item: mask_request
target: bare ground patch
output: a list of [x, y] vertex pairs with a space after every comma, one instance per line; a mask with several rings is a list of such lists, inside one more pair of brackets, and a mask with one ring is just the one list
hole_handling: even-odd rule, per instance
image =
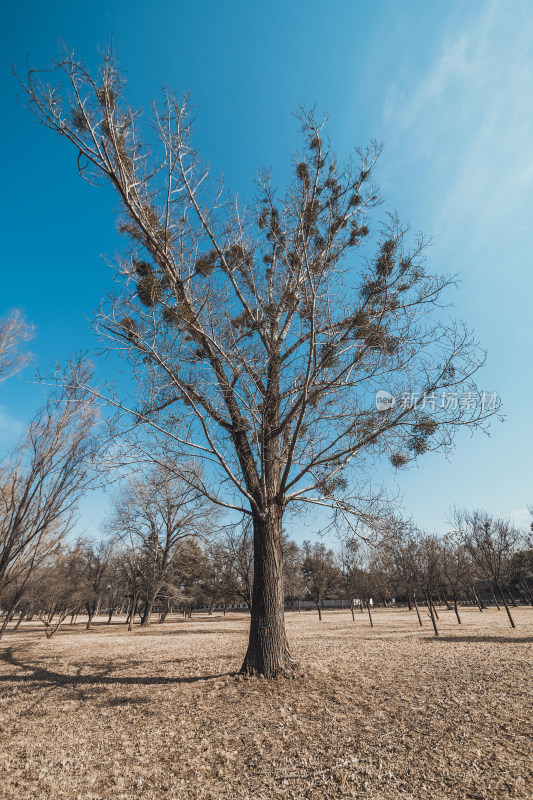
[[238, 677], [237, 672], [245, 652], [248, 621], [245, 616], [195, 617], [128, 633], [123, 624], [105, 625], [101, 619], [92, 633], [68, 625], [48, 642], [40, 626], [28, 624], [6, 635], [0, 646], [0, 797], [9, 799], [60, 798], [71, 800], [149, 800], [262, 798], [371, 798], [375, 800], [443, 800], [525, 798], [533, 797], [532, 695], [533, 609], [515, 609], [517, 630], [509, 628], [504, 612], [463, 609], [464, 625], [455, 625], [453, 612], [441, 610], [441, 639], [433, 639], [428, 618], [420, 629], [414, 613], [402, 610], [375, 611], [373, 631], [366, 616], [357, 614], [353, 623], [348, 612], [326, 612], [320, 624], [315, 613], [287, 613], [288, 638], [301, 667], [293, 676], [273, 682]]

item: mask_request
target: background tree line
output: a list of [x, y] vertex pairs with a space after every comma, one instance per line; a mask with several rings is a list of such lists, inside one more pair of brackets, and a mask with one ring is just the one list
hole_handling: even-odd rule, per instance
[[[249, 524], [224, 524], [215, 507], [210, 507], [168, 464], [129, 479], [127, 487], [116, 494], [103, 538], [98, 541], [82, 538], [68, 541], [70, 517], [66, 516], [61, 526], [54, 522], [46, 535], [39, 535], [26, 547], [20, 547], [0, 585], [0, 607], [3, 613], [0, 637], [10, 623], [17, 630], [23, 619], [40, 619], [49, 638], [68, 617], [72, 624], [80, 614], [89, 630], [96, 614], [106, 614], [109, 625], [115, 614], [122, 614], [129, 629], [164, 622], [172, 612], [187, 615], [200, 608], [207, 613], [237, 605], [253, 610], [253, 533]], [[443, 606], [461, 623], [461, 604], [476, 605], [481, 613], [489, 604], [504, 608], [513, 627], [512, 607], [533, 604], [533, 546], [530, 537], [505, 521], [481, 512], [455, 511], [453, 531], [443, 537], [427, 535], [407, 523], [396, 522], [379, 548], [352, 538], [337, 552], [321, 542], [297, 544], [283, 535], [285, 609], [299, 611], [313, 605], [320, 621], [327, 601], [361, 613], [366, 612], [373, 627], [372, 608], [407, 605], [417, 625], [430, 620], [436, 635]], [[3, 551], [8, 550], [3, 526]]]

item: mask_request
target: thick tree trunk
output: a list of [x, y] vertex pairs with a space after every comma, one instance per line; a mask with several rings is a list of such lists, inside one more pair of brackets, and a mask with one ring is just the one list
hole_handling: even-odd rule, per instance
[[96, 613], [96, 605], [86, 604], [86, 608], [88, 615], [88, 620], [86, 626], [86, 630], [90, 630], [91, 629], [92, 621]]
[[518, 607], [515, 599], [512, 593], [511, 588], [508, 584], [506, 588], [511, 604], [514, 608]]
[[130, 614], [127, 620], [128, 627], [128, 631], [131, 631], [133, 627], [137, 601], [137, 597], [135, 593], [132, 598]]
[[355, 621], [354, 608], [354, 603], [352, 599], [350, 606], [352, 618], [352, 621]]
[[478, 607], [479, 610], [482, 614], [483, 608], [480, 601], [480, 600], [476, 591], [475, 588], [472, 588], [472, 594], [469, 593], [471, 592], [467, 592], [469, 599], [474, 598], [474, 601]]
[[151, 616], [154, 599], [152, 598], [148, 598], [145, 603], [145, 604], [141, 620], [141, 627], [146, 627], [150, 626], [151, 622]]
[[0, 639], [2, 638], [9, 623], [10, 619], [9, 614], [5, 613], [3, 618], [2, 625], [0, 628]]
[[271, 678], [294, 666], [291, 658], [285, 631], [283, 577], [282, 538], [282, 516], [281, 509], [275, 507], [263, 519], [254, 517], [254, 583], [248, 648], [241, 670], [243, 674], [256, 674]]
[[165, 607], [164, 608], [160, 614], [159, 621], [160, 624], [164, 623], [165, 620], [167, 616], [170, 611], [171, 605], [170, 599], [168, 598], [167, 598], [165, 603]]
[[16, 631], [17, 631], [21, 623], [26, 615], [26, 611], [22, 611], [19, 613], [19, 617], [17, 622], [13, 630]]
[[420, 612], [416, 598], [417, 597], [413, 595], [413, 601], [416, 611], [420, 627], [424, 626], [423, 625], [422, 620], [420, 613]]
[[515, 628], [516, 626], [511, 614], [509, 607], [506, 600], [501, 586], [498, 583], [496, 586], [500, 595], [502, 601], [504, 605], [511, 627]]
[[458, 624], [462, 624], [458, 609], [457, 597], [455, 593], [454, 592], [453, 599], [454, 610], [457, 618]]
[[7, 627], [12, 621], [15, 614], [17, 601], [16, 599], [11, 605], [4, 617], [2, 628], [2, 634]]
[[108, 625], [111, 624], [112, 618], [114, 613], [114, 609], [112, 606], [109, 611], [107, 623]]
[[373, 622], [371, 610], [371, 606], [369, 601], [367, 601], [367, 607], [370, 624], [371, 628], [373, 628]]
[[439, 636], [433, 604], [431, 600], [426, 593], [426, 601], [428, 606], [433, 627], [436, 638]]
[[319, 619], [320, 623], [322, 620], [322, 612], [321, 605], [320, 601], [316, 603], [317, 607]]

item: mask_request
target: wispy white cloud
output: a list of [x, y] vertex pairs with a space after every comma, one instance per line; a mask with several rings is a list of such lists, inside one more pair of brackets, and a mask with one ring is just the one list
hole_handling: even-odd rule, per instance
[[427, 110], [428, 104], [438, 99], [460, 78], [464, 76], [468, 69], [466, 54], [468, 37], [462, 34], [458, 40], [451, 43], [444, 43], [442, 52], [438, 58], [431, 72], [418, 83], [413, 86], [403, 87], [396, 82], [392, 84], [385, 102], [384, 115], [386, 121], [391, 123], [403, 130], [413, 124], [418, 124]]
[[432, 200], [434, 220], [433, 230], [438, 231], [440, 240], [452, 243], [460, 234], [473, 246], [503, 225], [511, 236], [529, 224], [533, 194], [533, 105], [531, 98], [533, 83], [533, 16], [531, 3], [518, 0], [512, 3], [495, 1], [481, 7], [478, 16], [462, 29], [445, 32], [438, 50], [426, 73], [417, 80], [391, 85], [383, 112], [384, 119], [399, 147], [415, 155], [418, 164], [431, 173], [434, 185], [440, 188]]
[[480, 383], [496, 387], [504, 401], [507, 418], [503, 433], [495, 424], [490, 442], [477, 437], [465, 446], [459, 441], [452, 474], [434, 470], [444, 481], [432, 495], [431, 485], [421, 501], [420, 485], [406, 483], [406, 505], [416, 513], [418, 507], [426, 508], [428, 520], [446, 516], [440, 505], [443, 497], [470, 507], [483, 507], [527, 530], [532, 519], [524, 505], [529, 501], [531, 477], [530, 459], [524, 432], [530, 428], [530, 398], [533, 387], [530, 369], [533, 317], [530, 312], [533, 269], [531, 257], [531, 216], [533, 203], [533, 6], [530, 0], [495, 0], [485, 3], [450, 3], [450, 13], [441, 17], [442, 26], [431, 45], [401, 62], [383, 108], [388, 186], [409, 209], [407, 215], [433, 237], [434, 247], [429, 256], [432, 270], [458, 272], [463, 280], [459, 294], [451, 297], [490, 353], [488, 365], [478, 376]]

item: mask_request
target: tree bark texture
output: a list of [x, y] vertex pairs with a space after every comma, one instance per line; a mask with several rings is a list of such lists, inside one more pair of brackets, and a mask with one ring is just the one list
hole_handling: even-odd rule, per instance
[[280, 508], [272, 507], [263, 518], [254, 518], [254, 583], [248, 648], [240, 673], [251, 675], [261, 675], [270, 678], [282, 673], [295, 665], [291, 658], [285, 631], [283, 581], [282, 536], [282, 516]]

